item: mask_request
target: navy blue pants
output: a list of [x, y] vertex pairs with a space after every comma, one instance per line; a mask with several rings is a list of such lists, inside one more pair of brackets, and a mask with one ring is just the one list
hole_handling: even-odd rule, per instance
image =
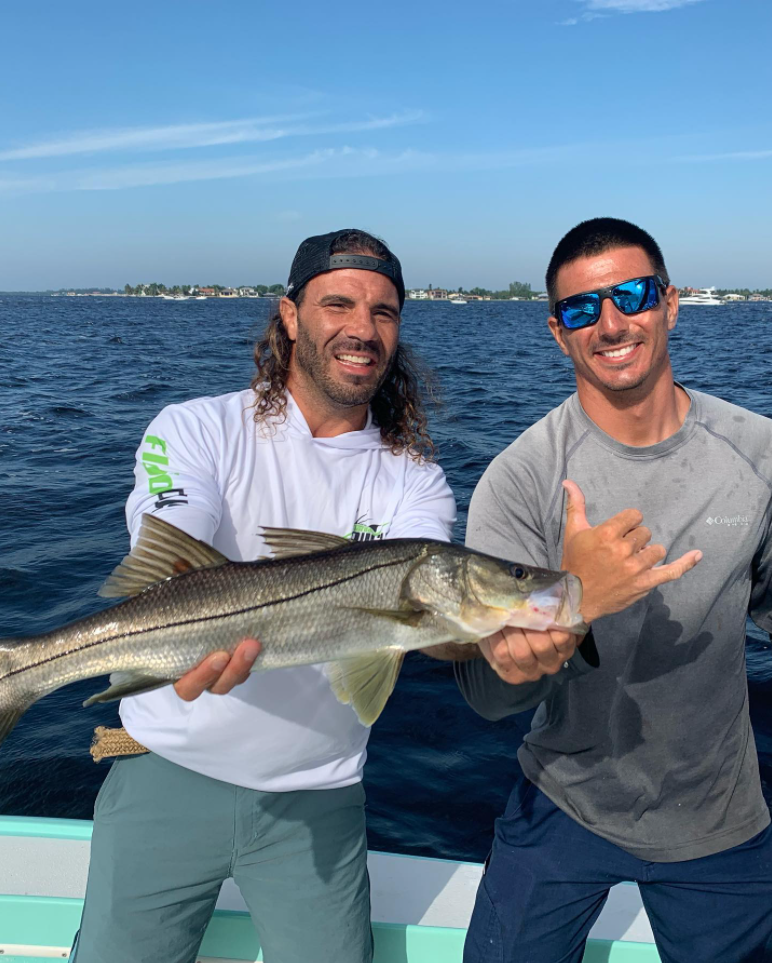
[[524, 777], [516, 784], [503, 817], [496, 821], [495, 838], [488, 867], [480, 885], [464, 951], [464, 963], [580, 963], [590, 929], [598, 917], [612, 885], [624, 881], [637, 881], [663, 963], [770, 963], [772, 959], [772, 826], [743, 844], [720, 853], [688, 861], [658, 863], [641, 860], [580, 826]]

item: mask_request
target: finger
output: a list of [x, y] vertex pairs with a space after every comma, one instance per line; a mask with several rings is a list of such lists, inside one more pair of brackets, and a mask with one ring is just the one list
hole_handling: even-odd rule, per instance
[[[526, 640], [524, 629], [516, 627], [507, 627], [485, 641], [488, 645], [488, 661], [500, 677], [512, 685], [539, 679], [543, 673]], [[485, 655], [483, 643], [479, 644]]]
[[569, 538], [576, 533], [590, 528], [586, 515], [586, 506], [584, 496], [578, 484], [566, 478], [562, 485], [567, 494], [566, 511], [565, 539]]
[[525, 634], [526, 640], [540, 670], [547, 673], [552, 674], [560, 670], [566, 657], [559, 651], [554, 642], [550, 631], [536, 631], [526, 630]]
[[[518, 663], [514, 655], [517, 650], [520, 639], [524, 639], [524, 629], [515, 627], [507, 627], [486, 640], [491, 657], [490, 661], [494, 668], [508, 671], [518, 667]], [[523, 642], [523, 652], [530, 652], [527, 643]]]
[[530, 681], [507, 656], [505, 665], [496, 656], [493, 650], [504, 641], [498, 638], [499, 632], [496, 637], [480, 640], [478, 644], [480, 651], [491, 667], [502, 680], [510, 684], [520, 684], [526, 681]]
[[665, 558], [667, 553], [664, 546], [655, 543], [644, 548], [637, 552], [633, 561], [639, 565], [639, 571], [644, 571], [652, 568], [662, 562]]
[[676, 580], [696, 566], [703, 556], [702, 552], [698, 550], [694, 550], [686, 553], [678, 559], [671, 563], [653, 568], [649, 574], [653, 587], [667, 582]]
[[235, 686], [244, 682], [249, 676], [253, 664], [261, 649], [260, 643], [256, 640], [249, 639], [241, 642], [237, 647], [227, 665], [217, 679], [209, 687], [209, 691], [217, 695], [226, 694]]
[[624, 536], [624, 540], [630, 544], [632, 549], [632, 553], [639, 551], [650, 541], [652, 534], [650, 530], [644, 526], [639, 526]]
[[220, 651], [211, 654], [197, 666], [183, 675], [174, 685], [177, 695], [185, 701], [191, 701], [197, 698], [218, 679], [222, 672], [228, 664], [230, 658], [227, 652]]
[[638, 509], [624, 509], [596, 527], [604, 529], [609, 532], [612, 536], [623, 537], [640, 526], [643, 519], [643, 515]]
[[580, 637], [575, 634], [561, 630], [548, 630], [555, 648], [563, 661], [571, 657], [576, 649], [577, 643], [581, 641]]
[[547, 632], [535, 632], [530, 630], [522, 629], [517, 632], [505, 629], [504, 633], [507, 643], [511, 660], [521, 671], [532, 678], [539, 678], [546, 668], [551, 667], [558, 658], [557, 654]]

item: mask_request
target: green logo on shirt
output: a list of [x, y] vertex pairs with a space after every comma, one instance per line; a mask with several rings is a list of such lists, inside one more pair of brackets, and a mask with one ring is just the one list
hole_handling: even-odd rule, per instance
[[345, 536], [352, 541], [364, 541], [384, 539], [388, 525], [385, 523], [370, 525], [363, 523], [355, 523], [352, 531]]
[[171, 489], [173, 484], [171, 476], [168, 470], [169, 460], [166, 454], [167, 446], [166, 441], [156, 436], [148, 435], [145, 439], [145, 444], [150, 449], [142, 451], [142, 464], [149, 477], [149, 494], [157, 495]]

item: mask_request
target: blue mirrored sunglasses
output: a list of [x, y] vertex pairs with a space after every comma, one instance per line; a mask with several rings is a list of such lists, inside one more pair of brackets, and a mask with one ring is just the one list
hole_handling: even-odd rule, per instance
[[615, 285], [592, 291], [571, 296], [557, 302], [555, 308], [555, 316], [568, 329], [578, 329], [597, 323], [600, 317], [603, 300], [610, 298], [618, 310], [627, 316], [650, 310], [658, 305], [660, 300], [660, 291], [666, 291], [666, 285], [660, 276], [655, 275], [628, 280]]

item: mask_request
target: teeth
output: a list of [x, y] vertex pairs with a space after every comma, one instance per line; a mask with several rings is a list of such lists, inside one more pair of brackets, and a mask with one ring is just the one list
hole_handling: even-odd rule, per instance
[[626, 356], [633, 351], [636, 345], [632, 344], [619, 349], [598, 352], [606, 357], [613, 358], [618, 358]]
[[365, 366], [370, 364], [370, 358], [364, 358], [360, 356], [344, 354], [341, 354], [337, 356], [339, 360], [345, 361], [349, 363], [358, 364]]

